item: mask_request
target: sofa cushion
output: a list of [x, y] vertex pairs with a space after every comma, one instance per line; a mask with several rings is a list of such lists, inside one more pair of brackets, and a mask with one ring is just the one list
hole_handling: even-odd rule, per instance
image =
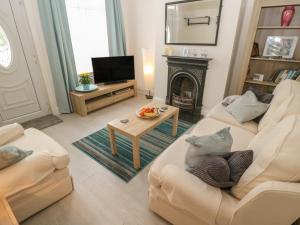
[[15, 164], [33, 153], [33, 151], [24, 151], [14, 146], [6, 146], [1, 148], [0, 149], [0, 170], [8, 167]]
[[258, 125], [256, 122], [252, 121], [247, 122], [243, 123], [239, 123], [230, 113], [225, 110], [225, 106], [221, 103], [219, 104], [218, 104], [212, 109], [208, 112], [207, 116], [208, 118], [212, 118], [229, 124], [232, 125], [236, 126], [251, 132], [255, 135], [258, 131]]
[[218, 155], [211, 155], [202, 162], [196, 167], [191, 170], [191, 173], [199, 178], [206, 183], [215, 187], [222, 188], [227, 188], [231, 187], [237, 183], [242, 175], [251, 164], [253, 160], [253, 150], [248, 150], [246, 151], [229, 152], [221, 153]]
[[186, 170], [190, 171], [192, 169], [197, 166], [199, 166], [202, 161], [208, 157], [208, 154], [216, 154], [224, 152], [230, 152], [233, 141], [232, 137], [230, 133], [230, 127], [227, 127], [215, 133], [209, 135], [201, 136], [192, 136], [186, 139], [187, 142], [190, 143], [189, 149], [188, 149], [186, 154], [185, 159]]
[[260, 89], [255, 88], [251, 86], [250, 86], [248, 90], [252, 91], [255, 95], [256, 96], [258, 101], [266, 104], [270, 104], [274, 96], [273, 94], [266, 92]]
[[[229, 125], [220, 121], [210, 118], [205, 118], [197, 123], [195, 127], [190, 134], [186, 134], [182, 136], [170, 146], [156, 159], [151, 167], [149, 174], [149, 181], [152, 185], [156, 186], [160, 185], [158, 178], [161, 170], [165, 165], [170, 164], [175, 165], [184, 170], [185, 155], [190, 144], [184, 140], [194, 135], [199, 136], [209, 135], [229, 126]], [[248, 131], [234, 126], [230, 126], [231, 128], [230, 132], [233, 138], [233, 142], [231, 150], [234, 151], [236, 150], [247, 149], [248, 145], [255, 135]]]
[[33, 150], [33, 154], [24, 159], [18, 163], [0, 171], [0, 194], [5, 195], [5, 196], [14, 194], [25, 189], [33, 186], [45, 178], [58, 169], [63, 169], [67, 167], [69, 162], [68, 154], [65, 149], [45, 134], [35, 129], [27, 129], [21, 137], [9, 143], [11, 145], [21, 148], [25, 150]]
[[190, 172], [194, 175], [199, 178], [204, 182], [214, 187], [221, 188], [225, 188], [232, 187], [233, 183], [230, 179], [230, 169], [228, 163], [226, 159], [221, 157], [222, 156], [211, 156], [202, 161], [201, 164], [193, 168]]
[[289, 98], [292, 95], [299, 95], [300, 93], [300, 82], [292, 80], [285, 80], [278, 84], [273, 93], [274, 95], [272, 101], [268, 110], [260, 121], [258, 128], [258, 130], [261, 130], [269, 124], [273, 119], [274, 114], [285, 100]]
[[287, 116], [291, 115], [295, 115], [300, 114], [300, 94], [293, 94], [286, 98], [281, 104], [273, 113], [271, 116], [269, 116], [267, 123], [264, 124], [264, 127], [270, 126], [272, 127], [274, 126], [284, 118]]
[[299, 147], [300, 127], [300, 115], [293, 115], [285, 118], [273, 128], [268, 127], [263, 130], [253, 139], [248, 148], [254, 150], [254, 161], [241, 178], [238, 184], [231, 189], [234, 196], [240, 199], [244, 197], [251, 190], [258, 185], [267, 181], [300, 182], [300, 165], [299, 161], [300, 155]]
[[260, 116], [266, 112], [270, 104], [266, 104], [258, 101], [257, 97], [255, 95], [252, 91], [247, 91], [246, 93], [237, 99], [232, 103], [228, 106], [226, 107], [226, 111], [233, 115], [233, 116], [238, 122], [242, 123], [250, 121]]

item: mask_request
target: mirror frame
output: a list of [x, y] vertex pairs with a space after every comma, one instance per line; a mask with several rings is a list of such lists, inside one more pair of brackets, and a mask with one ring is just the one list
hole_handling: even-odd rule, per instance
[[168, 12], [167, 14], [168, 6], [170, 5], [183, 4], [181, 3], [197, 2], [197, 1], [199, 2], [204, 0], [186, 0], [184, 1], [169, 2], [165, 4], [165, 33], [165, 45], [191, 45], [198, 46], [196, 45], [203, 46], [216, 46], [218, 41], [219, 30], [221, 18], [221, 15], [223, 4], [222, 5], [223, 0], [220, 0], [220, 4], [219, 9], [217, 26], [215, 42], [213, 43], [167, 43], [167, 18]]

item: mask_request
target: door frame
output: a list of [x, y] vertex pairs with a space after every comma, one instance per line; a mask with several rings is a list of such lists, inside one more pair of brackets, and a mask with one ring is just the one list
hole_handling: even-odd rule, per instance
[[47, 93], [49, 100], [51, 110], [54, 115], [59, 115], [60, 113], [57, 104], [56, 96], [53, 81], [53, 77], [49, 61], [44, 35], [41, 23], [38, 4], [37, 0], [20, 0], [24, 5], [27, 15], [27, 17], [34, 41], [35, 46], [40, 65], [42, 71], [42, 75], [45, 83]]
[[40, 106], [41, 110], [33, 113], [29, 114], [13, 119], [4, 121], [0, 120], [0, 126], [3, 125], [12, 123], [16, 122], [20, 123], [50, 114], [51, 114], [48, 95], [47, 94], [44, 80], [42, 76], [42, 72], [35, 47], [34, 42], [28, 20], [26, 10], [23, 3], [23, 0], [9, 0], [12, 10], [13, 16], [15, 21], [14, 22], [17, 28], [18, 33], [21, 43], [25, 57], [32, 82], [35, 90], [38, 102]]

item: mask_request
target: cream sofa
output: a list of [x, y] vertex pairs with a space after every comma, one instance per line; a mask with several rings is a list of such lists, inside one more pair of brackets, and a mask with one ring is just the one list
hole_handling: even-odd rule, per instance
[[[292, 81], [284, 81], [278, 85], [274, 92], [274, 97], [268, 110], [259, 124], [252, 122], [240, 124], [227, 112], [221, 103], [216, 106], [208, 113], [207, 117], [197, 124], [190, 134], [183, 135], [157, 158], [151, 167], [149, 174], [149, 198], [151, 210], [158, 214], [173, 224], [178, 225], [290, 225], [300, 217], [300, 97], [300, 82]], [[254, 161], [241, 178], [238, 184], [229, 192], [223, 191], [208, 185], [184, 170], [184, 162], [185, 154], [189, 144], [185, 142], [186, 138], [192, 135], [205, 135], [213, 133], [230, 125], [233, 138], [232, 151], [253, 149], [254, 153]]]
[[33, 150], [34, 153], [16, 164], [2, 170], [0, 170], [0, 196], [6, 197], [18, 221], [20, 222], [41, 210], [54, 203], [68, 194], [73, 191], [72, 180], [68, 169], [69, 159], [68, 154], [65, 149], [45, 134], [35, 129], [30, 129], [24, 130], [23, 127], [18, 124], [12, 124], [0, 128], [0, 147], [7, 145], [16, 146], [24, 150]]

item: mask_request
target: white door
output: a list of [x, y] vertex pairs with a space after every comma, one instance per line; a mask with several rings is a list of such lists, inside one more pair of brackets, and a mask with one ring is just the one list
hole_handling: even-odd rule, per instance
[[10, 0], [0, 0], [0, 113], [2, 124], [9, 122], [21, 122], [30, 119], [33, 117], [38, 117], [41, 113], [43, 111], [39, 102], [38, 94], [34, 86], [34, 80], [30, 71], [36, 71], [30, 68], [30, 59], [26, 55], [25, 50], [33, 43], [28, 43], [29, 39], [24, 38], [24, 32], [21, 28], [18, 31], [18, 27], [26, 27], [26, 24], [17, 24], [18, 20], [14, 16], [12, 5]]

